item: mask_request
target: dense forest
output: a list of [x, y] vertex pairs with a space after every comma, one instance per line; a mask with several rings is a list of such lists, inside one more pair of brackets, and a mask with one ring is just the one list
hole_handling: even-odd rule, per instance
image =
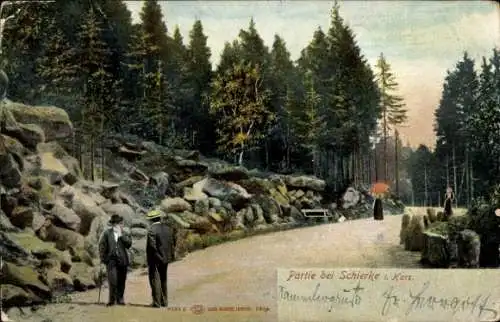
[[500, 84], [498, 51], [489, 61], [485, 59], [479, 77], [474, 69], [474, 64], [467, 55], [446, 78], [442, 100], [436, 115], [436, 131], [438, 139], [435, 152], [423, 146], [413, 151], [399, 140], [397, 127], [406, 122], [406, 109], [398, 91], [397, 80], [386, 57], [381, 54], [376, 65], [371, 67], [359, 48], [353, 32], [340, 15], [337, 2], [332, 6], [328, 30], [317, 29], [297, 61], [292, 60], [284, 39], [277, 34], [269, 48], [258, 34], [253, 18], [232, 43], [226, 43], [218, 65], [212, 68], [213, 59], [201, 21], [195, 20], [186, 41], [177, 27], [169, 30], [158, 1], [144, 1], [138, 25], [133, 23], [125, 2], [117, 0], [58, 1], [47, 4], [27, 4], [5, 25], [2, 66], [10, 78], [9, 99], [35, 105], [56, 105], [67, 110], [76, 127], [72, 151], [79, 160], [87, 177], [94, 178], [99, 152], [110, 133], [132, 134], [168, 146], [199, 150], [204, 156], [221, 158], [248, 167], [283, 173], [300, 172], [322, 177], [337, 189], [347, 184], [366, 185], [378, 180], [386, 180], [405, 201], [429, 204], [438, 202], [438, 191], [444, 191], [447, 182], [455, 186], [462, 204], [486, 191], [500, 171], [499, 158], [497, 112]]
[[483, 57], [479, 65], [471, 59], [467, 53], [459, 60], [453, 70], [448, 72], [443, 85], [441, 101], [435, 113], [435, 130], [437, 138], [434, 152], [425, 146], [420, 146], [412, 155], [409, 163], [410, 175], [414, 187], [419, 187], [417, 204], [437, 204], [441, 196], [435, 192], [445, 193], [446, 185], [450, 185], [456, 192], [458, 204], [463, 205], [470, 205], [473, 200], [479, 197], [489, 198], [490, 189], [497, 185], [500, 174], [500, 53], [499, 49], [494, 49], [490, 58]]

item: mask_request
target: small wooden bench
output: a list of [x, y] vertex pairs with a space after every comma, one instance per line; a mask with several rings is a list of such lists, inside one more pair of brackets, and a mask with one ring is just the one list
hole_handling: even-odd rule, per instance
[[328, 218], [333, 216], [329, 213], [328, 209], [303, 209], [302, 212], [305, 218], [323, 218], [325, 222], [328, 222]]

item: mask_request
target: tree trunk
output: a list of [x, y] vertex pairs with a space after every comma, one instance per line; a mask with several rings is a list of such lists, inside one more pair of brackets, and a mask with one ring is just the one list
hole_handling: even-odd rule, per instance
[[427, 177], [427, 166], [424, 166], [424, 181], [425, 197], [424, 206], [427, 206], [428, 204], [428, 194]]
[[452, 153], [452, 158], [453, 174], [454, 186], [454, 190], [455, 196], [457, 196], [455, 199], [455, 206], [459, 205], [458, 204], [458, 199], [457, 182], [457, 173], [456, 158], [455, 149], [455, 145], [453, 142]]
[[399, 196], [399, 151], [398, 147], [399, 143], [399, 133], [396, 129], [395, 131], [395, 181], [396, 191], [396, 195]]
[[94, 135], [91, 135], [90, 142], [90, 164], [91, 180], [94, 181], [95, 181], [95, 139]]
[[387, 117], [386, 112], [384, 107], [384, 111], [383, 116], [384, 117], [383, 122], [384, 123], [383, 126], [384, 145], [383, 149], [384, 149], [383, 155], [384, 165], [384, 172], [383, 177], [385, 182], [387, 182], [388, 178], [388, 165], [387, 146], [387, 125], [388, 127], [387, 121]]

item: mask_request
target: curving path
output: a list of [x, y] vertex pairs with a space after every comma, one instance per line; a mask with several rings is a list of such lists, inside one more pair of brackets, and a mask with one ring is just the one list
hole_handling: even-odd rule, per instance
[[[184, 259], [171, 265], [169, 269], [169, 299], [170, 309], [154, 309], [146, 307], [150, 302], [150, 292], [147, 276], [143, 270], [129, 275], [126, 292], [127, 307], [108, 308], [96, 304], [98, 291], [94, 290], [73, 295], [72, 304], [60, 304], [43, 307], [36, 312], [25, 315], [20, 319], [19, 312], [9, 312], [10, 317], [16, 321], [49, 321], [76, 321], [80, 322], [95, 321], [151, 322], [162, 321], [276, 321], [276, 267], [395, 267], [418, 268], [419, 253], [404, 252], [399, 243], [400, 216], [387, 216], [383, 222], [377, 222], [372, 219], [367, 219], [317, 226], [253, 237], [212, 247], [190, 254]], [[191, 312], [190, 308], [197, 303], [206, 306], [257, 306], [269, 307], [269, 312], [208, 312], [198, 315]], [[107, 289], [102, 289], [101, 302], [107, 300]], [[186, 312], [176, 312], [173, 310], [185, 308]]]

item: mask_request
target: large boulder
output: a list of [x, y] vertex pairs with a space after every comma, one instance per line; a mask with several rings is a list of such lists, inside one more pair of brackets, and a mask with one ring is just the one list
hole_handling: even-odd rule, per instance
[[102, 209], [110, 216], [111, 216], [115, 214], [123, 217], [124, 221], [125, 226], [130, 226], [132, 223], [134, 218], [138, 217], [132, 207], [126, 204], [122, 203], [117, 203], [115, 204], [104, 204], [102, 205]]
[[68, 172], [62, 177], [66, 183], [71, 185], [83, 177], [79, 164], [78, 160], [70, 155], [56, 142], [48, 142], [39, 144], [38, 143], [37, 150], [40, 156], [46, 153], [50, 153], [66, 168]]
[[84, 237], [78, 233], [71, 230], [55, 226], [52, 222], [48, 219], [45, 225], [39, 230], [38, 234], [41, 240], [55, 243], [55, 247], [61, 251], [68, 250], [72, 252], [77, 253], [84, 249], [85, 243]]
[[90, 227], [93, 220], [98, 217], [106, 217], [106, 212], [102, 208], [98, 206], [91, 196], [86, 194], [81, 191], [70, 186], [65, 186], [60, 192], [61, 197], [63, 197], [65, 201], [65, 205], [70, 208], [72, 208], [75, 212], [81, 219], [80, 230], [80, 234], [86, 235], [89, 233]]
[[190, 211], [192, 210], [192, 206], [185, 200], [181, 198], [177, 197], [172, 198], [168, 197], [161, 202], [161, 210], [162, 210], [166, 213], [173, 213], [186, 211]]
[[9, 188], [15, 188], [20, 187], [22, 175], [18, 164], [12, 154], [8, 150], [6, 146], [4, 137], [0, 135], [0, 181], [4, 187]]
[[2, 283], [14, 285], [31, 291], [36, 295], [42, 298], [47, 299], [51, 298], [52, 293], [49, 287], [40, 280], [38, 272], [34, 268], [26, 266], [19, 266], [12, 263], [6, 262], [2, 269]]
[[307, 176], [296, 176], [288, 175], [283, 177], [285, 184], [289, 187], [296, 189], [301, 189], [312, 190], [320, 192], [324, 191], [326, 184], [324, 180], [319, 179], [315, 177]]
[[[12, 238], [10, 234], [0, 231], [0, 255], [3, 260], [21, 265], [24, 265], [36, 263], [35, 259], [28, 250], [27, 250], [21, 245]], [[17, 235], [16, 233], [11, 235]]]
[[211, 178], [205, 178], [205, 179], [193, 185], [193, 189], [200, 189], [204, 192], [210, 196], [218, 199], [224, 201], [230, 202], [233, 206], [240, 207], [244, 205], [251, 199], [252, 195], [248, 193], [245, 189], [237, 184], [230, 182], [224, 182]]
[[216, 179], [227, 181], [237, 181], [244, 180], [249, 178], [249, 171], [245, 168], [240, 166], [236, 166], [228, 165], [217, 163], [211, 163], [208, 169], [208, 172], [210, 176]]
[[33, 220], [34, 216], [34, 212], [36, 212], [30, 207], [21, 206], [17, 206], [13, 211], [11, 214], [10, 219], [12, 224], [17, 227], [22, 229], [33, 226], [32, 225]]
[[449, 267], [450, 263], [450, 257], [448, 236], [440, 229], [437, 227], [434, 229], [430, 229], [424, 232], [424, 242], [423, 244], [421, 261], [425, 264], [427, 264], [433, 267], [439, 267], [444, 268]]
[[475, 232], [469, 229], [465, 229], [459, 233], [458, 243], [458, 247], [459, 267], [470, 268], [478, 268], [479, 266], [481, 242], [480, 241], [480, 236]]
[[361, 193], [353, 188], [349, 187], [344, 194], [342, 199], [343, 203], [343, 207], [344, 209], [348, 209], [353, 207], [357, 205], [361, 200]]
[[45, 133], [46, 140], [49, 141], [66, 138], [72, 135], [73, 131], [73, 126], [67, 113], [63, 109], [51, 106], [30, 106], [19, 103], [10, 102], [6, 106], [12, 113], [17, 122], [28, 124], [36, 124], [40, 126]]
[[18, 228], [13, 225], [9, 219], [1, 209], [0, 210], [0, 231], [9, 232], [14, 232], [19, 230]]
[[67, 207], [60, 201], [57, 201], [50, 211], [52, 215], [61, 226], [69, 229], [75, 231], [79, 231], [81, 222], [81, 218], [71, 209]]
[[72, 264], [69, 252], [64, 252], [57, 249], [53, 243], [43, 241], [31, 233], [25, 232], [21, 233], [14, 233], [8, 235], [10, 239], [22, 248], [25, 252], [29, 253], [31, 257], [35, 258], [43, 263], [45, 261], [49, 261], [53, 262], [52, 266], [64, 272], [68, 272]]
[[1, 299], [3, 308], [22, 307], [22, 306], [39, 304], [42, 303], [42, 299], [34, 294], [28, 290], [25, 290], [21, 287], [10, 284], [2, 284], [2, 295]]
[[85, 248], [90, 255], [94, 258], [98, 256], [98, 245], [100, 238], [102, 234], [106, 229], [110, 227], [109, 222], [110, 217], [107, 215], [103, 216], [97, 217], [92, 220], [88, 234], [85, 237]]

